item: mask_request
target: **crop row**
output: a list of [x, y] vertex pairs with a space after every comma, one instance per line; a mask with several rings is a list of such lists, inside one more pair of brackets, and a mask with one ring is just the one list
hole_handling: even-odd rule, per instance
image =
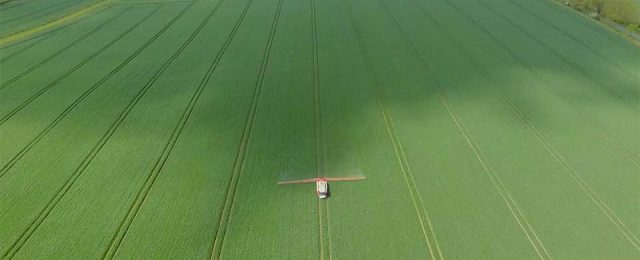
[[3, 25], [0, 30], [0, 35], [8, 34], [23, 30], [36, 25], [49, 21], [58, 17], [77, 8], [80, 8], [85, 5], [93, 2], [94, 1], [82, 0], [57, 0], [51, 1], [31, 0], [27, 0], [25, 4], [19, 5], [14, 8], [0, 8], [0, 12], [1, 20]]
[[[133, 34], [137, 36], [124, 39], [124, 46], [141, 46], [138, 50], [127, 48], [114, 48], [115, 53], [108, 53], [110, 59], [102, 59], [100, 64], [87, 65], [94, 73], [98, 73], [97, 68], [108, 69], [102, 73], [106, 77], [102, 80], [95, 79], [95, 74], [89, 73], [73, 74], [88, 78], [89, 82], [96, 80], [98, 84], [103, 86], [99, 88], [83, 102], [79, 104], [70, 102], [91, 84], [62, 84], [63, 88], [42, 97], [39, 101], [28, 108], [33, 109], [39, 109], [48, 108], [52, 115], [59, 113], [69, 104], [74, 104], [79, 112], [72, 113], [63, 119], [30, 153], [37, 157], [43, 153], [56, 153], [67, 152], [70, 160], [65, 164], [59, 165], [62, 169], [48, 169], [58, 173], [49, 176], [50, 180], [41, 189], [47, 193], [39, 194], [43, 199], [52, 195], [58, 189], [53, 187], [59, 186], [62, 192], [76, 175], [70, 173], [78, 172], [80, 168], [72, 170], [76, 167], [83, 167], [82, 158], [90, 152], [91, 146], [96, 144], [101, 131], [107, 130], [109, 122], [117, 118], [118, 108], [125, 108], [129, 101], [139, 89], [131, 87], [140, 84], [144, 85], [144, 80], [157, 70], [166, 56], [156, 54], [165, 48], [169, 48], [184, 38], [179, 35], [184, 31], [180, 26], [192, 28], [188, 21], [199, 21], [197, 16], [183, 21], [181, 25], [172, 26], [188, 10], [181, 6], [175, 6], [162, 9]], [[7, 174], [7, 183], [35, 186], [27, 180], [38, 175], [38, 171], [44, 170], [39, 163], [33, 164], [29, 162], [34, 157], [26, 157], [18, 166]], [[69, 132], [77, 137], [84, 136], [83, 143], [63, 141]], [[127, 65], [128, 73], [120, 73], [113, 75], [114, 71], [121, 69], [123, 64]], [[77, 122], [89, 123], [91, 127], [77, 128]], [[32, 110], [24, 112], [28, 115], [32, 113], [42, 115], [48, 114]], [[148, 12], [156, 8], [146, 7], [138, 10]], [[167, 22], [166, 15], [175, 16], [173, 20]], [[32, 211], [39, 209], [33, 205], [28, 209]], [[145, 45], [141, 40], [150, 39]], [[71, 145], [72, 149], [59, 144]], [[36, 168], [24, 170], [25, 166]], [[51, 102], [52, 107], [47, 107], [47, 102]], [[20, 230], [25, 225], [16, 225]], [[42, 158], [56, 158], [46, 155]], [[58, 113], [54, 107], [59, 107]], [[136, 20], [141, 19], [138, 14]], [[165, 33], [168, 29], [172, 33]], [[113, 64], [109, 69], [109, 62]], [[97, 65], [107, 65], [102, 67]], [[11, 126], [17, 124], [7, 124]], [[139, 56], [135, 59], [130, 59]]]
[[[220, 0], [160, 5], [117, 5], [40, 38], [12, 46], [2, 53], [3, 82], [1, 133], [12, 138], [0, 138], [1, 153], [0, 190], [9, 195], [0, 199], [2, 227], [0, 251], [3, 257], [114, 258], [338, 258], [353, 259], [386, 257], [396, 259], [419, 258], [571, 258], [602, 255], [629, 258], [640, 253], [638, 206], [633, 204], [639, 163], [635, 99], [638, 94], [637, 79], [629, 76], [637, 51], [602, 40], [587, 41], [597, 31], [580, 22], [556, 23], [566, 18], [547, 11], [552, 5], [508, 0], [479, 0], [462, 3], [446, 0], [363, 1]], [[367, 175], [367, 181], [331, 184], [334, 195], [328, 201], [316, 201], [312, 185], [278, 186], [276, 181], [311, 178], [319, 175], [334, 176]], [[600, 52], [602, 46], [612, 47], [612, 57]]]

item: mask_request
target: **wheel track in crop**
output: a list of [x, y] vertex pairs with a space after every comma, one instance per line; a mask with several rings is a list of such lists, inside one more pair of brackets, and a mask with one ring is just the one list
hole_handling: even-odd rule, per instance
[[90, 31], [68, 44], [58, 51], [39, 62], [32, 66], [28, 69], [17, 75], [0, 85], [0, 90], [3, 90], [30, 73], [34, 71], [41, 66], [57, 57], [97, 32], [111, 22], [122, 15], [132, 7], [128, 7], [103, 22]]
[[517, 2], [520, 0], [506, 0], [504, 1], [518, 8], [527, 13], [531, 16], [553, 28], [565, 36], [569, 38], [580, 45], [586, 48], [591, 52], [614, 67], [619, 71], [625, 75], [629, 77], [637, 77], [629, 73], [618, 64], [613, 61], [606, 56], [603, 55], [595, 49], [566, 31], [561, 28], [557, 25], [545, 19], [536, 13], [530, 10], [525, 7], [520, 3]]
[[[22, 5], [29, 2], [30, 1], [23, 1], [18, 3], [17, 3], [13, 5], [1, 9], [2, 11], [6, 11]], [[3, 6], [5, 4], [7, 4], [11, 1], [6, 1], [4, 2], [0, 1], [1, 4], [2, 2]]]
[[[64, 9], [77, 3], [78, 2], [69, 1], [64, 4], [58, 5], [53, 5], [37, 10], [37, 11], [21, 15], [7, 20], [4, 20], [1, 22], [5, 24], [20, 20], [26, 17], [30, 19], [37, 19], [48, 15], [56, 12], [60, 10]], [[8, 33], [1, 36], [9, 35], [14, 33], [16, 32], [10, 32]], [[46, 12], [49, 11], [51, 12]], [[33, 15], [35, 14], [36, 16]]]
[[[637, 167], [640, 168], [640, 163], [630, 151], [626, 149], [620, 140], [596, 122], [590, 117], [578, 109], [576, 107], [567, 97], [558, 93], [551, 87], [552, 92], [558, 97], [593, 128], [607, 142], [615, 149], [623, 153], [627, 159]], [[414, 0], [420, 11], [426, 15], [437, 27], [442, 28], [447, 38], [462, 50], [471, 61], [476, 70], [486, 78], [494, 87], [500, 85], [485, 71], [484, 71], [477, 61], [473, 57], [468, 50], [467, 50], [454, 39], [450, 34], [446, 33], [445, 27], [443, 26], [432, 17], [424, 7], [419, 4]], [[505, 93], [498, 90], [507, 100], [510, 100]], [[520, 108], [518, 113], [521, 113], [524, 119], [525, 117]], [[492, 36], [488, 31], [486, 34]], [[544, 83], [543, 85], [547, 86], [548, 84]], [[538, 74], [537, 78], [541, 78]], [[514, 103], [513, 107], [517, 107]], [[530, 119], [526, 119], [529, 123]], [[550, 144], [552, 142], [546, 141]], [[536, 127], [536, 131], [539, 131]]]
[[330, 229], [329, 222], [328, 205], [327, 200], [317, 199], [317, 209], [319, 229], [319, 243], [318, 243], [320, 255], [320, 260], [333, 259], [331, 250]]
[[516, 24], [510, 19], [505, 16], [481, 0], [476, 1], [483, 6], [488, 10], [496, 15], [518, 30], [523, 33], [550, 52], [555, 56], [583, 75], [586, 79], [600, 86], [613, 97], [617, 99], [621, 103], [632, 109], [636, 112], [640, 112], [640, 108], [635, 104], [631, 103], [625, 99], [614, 90], [598, 80], [579, 66], [572, 62], [557, 51], [542, 41], [540, 40], [520, 26]]
[[331, 231], [330, 217], [329, 210], [329, 202], [328, 200], [324, 200], [325, 207], [324, 207], [326, 218], [326, 235], [328, 244], [327, 248], [329, 257], [329, 260], [331, 260], [333, 259], [332, 250]]
[[[23, 14], [20, 14], [7, 20], [2, 20], [2, 23], [10, 23], [24, 18], [27, 17], [35, 15], [41, 15], [34, 18], [38, 18], [42, 16], [41, 13], [42, 13], [55, 8], [61, 6], [61, 5], [50, 5], [52, 6], [47, 6], [40, 8], [36, 10], [29, 10], [31, 11]], [[67, 7], [65, 6], [70, 5], [75, 2], [68, 2], [64, 4], [63, 5], [62, 3], [62, 7]], [[30, 1], [25, 1], [19, 4], [24, 4], [29, 2]], [[6, 34], [11, 34], [11, 32], [10, 32]], [[20, 5], [15, 5], [18, 6]]]
[[[26, 36], [25, 39], [18, 40], [12, 41], [8, 44], [0, 44], [0, 50], [7, 48], [30, 41], [31, 40], [42, 37], [48, 37], [55, 32], [74, 24], [81, 22], [82, 20], [78, 19], [80, 20], [75, 20], [67, 23], [56, 28], [39, 34], [33, 37]], [[111, 5], [96, 11], [93, 15], [96, 15], [103, 12], [108, 10], [114, 7], [114, 5]], [[0, 36], [0, 41], [1, 43], [2, 42], [2, 38]]]
[[36, 39], [32, 39], [33, 41], [26, 46], [18, 50], [17, 50], [1, 59], [0, 60], [0, 64], [2, 64], [10, 60], [17, 55], [26, 51], [40, 43], [47, 39], [47, 38], [51, 36], [49, 33], [45, 35], [40, 36]]
[[[519, 107], [513, 103], [509, 97], [498, 87], [499, 84], [488, 74], [466, 48], [465, 48], [456, 40], [451, 35], [440, 22], [437, 21], [423, 6], [418, 3], [418, 0], [412, 0], [419, 11], [433, 23], [456, 48], [461, 51], [464, 57], [467, 58], [476, 71], [491, 84], [494, 91], [500, 97], [504, 104], [511, 108], [526, 127], [530, 130], [535, 133], [536, 137], [540, 137], [544, 138], [536, 127], [535, 128]], [[470, 146], [476, 147], [478, 152], [476, 156], [481, 162], [485, 168], [485, 172], [491, 179], [495, 186], [501, 194], [502, 199], [506, 202], [515, 218], [520, 217], [524, 223], [524, 228], [531, 234], [526, 234], [532, 236], [540, 250], [538, 253], [541, 258], [551, 259], [553, 258], [536, 233], [530, 222], [508, 190], [496, 173], [495, 169], [491, 165], [489, 161], [473, 138], [468, 135], [467, 141]], [[488, 173], [493, 172], [493, 177]], [[463, 127], [462, 121], [459, 126]]]
[[102, 47], [73, 67], [54, 80], [49, 83], [43, 88], [30, 97], [22, 103], [13, 109], [6, 115], [0, 119], [0, 127], [8, 120], [21, 110], [39, 97], [50, 89], [57, 85], [71, 75], [98, 56], [115, 44], [125, 37], [157, 12], [161, 7], [156, 7], [147, 15], [134, 24], [128, 29], [119, 35], [111, 41]]
[[105, 6], [108, 8], [114, 6], [109, 3], [113, 0], [102, 0], [94, 2], [91, 4], [85, 5], [80, 8], [76, 9], [72, 12], [67, 13], [31, 27], [22, 29], [0, 36], [0, 45], [4, 45], [8, 43], [16, 42], [29, 37], [59, 28], [63, 27], [81, 20], [82, 17], [95, 12]]
[[428, 64], [399, 22], [384, 2], [380, 1], [386, 11], [393, 20], [396, 28], [400, 32], [407, 43], [411, 48], [413, 54], [422, 64], [432, 80], [435, 84], [441, 102], [470, 148], [483, 169], [485, 173], [492, 183], [507, 206], [510, 212], [523, 232], [533, 248], [541, 259], [550, 259], [552, 258], [524, 214], [520, 209], [517, 203], [494, 169], [491, 165], [473, 136], [466, 128], [462, 120], [451, 106], [439, 80], [435, 76]]
[[[12, 18], [11, 21], [3, 21], [4, 23], [8, 23], [17, 21], [24, 20], [23, 18], [29, 18], [26, 20], [34, 20], [39, 19], [44, 17], [45, 18], [50, 15], [57, 13], [58, 11], [71, 9], [75, 5], [80, 5], [78, 2], [66, 2], [65, 4], [52, 6], [44, 10], [40, 10], [35, 13], [28, 13], [16, 18]], [[5, 33], [0, 36], [0, 43], [4, 43], [7, 42], [6, 39], [17, 38], [14, 36], [22, 34], [35, 27], [20, 28], [19, 26], [16, 30]], [[55, 20], [60, 17], [52, 17], [54, 18], [49, 18], [44, 21], [45, 24]], [[80, 10], [89, 6], [97, 4], [93, 3], [94, 4], [82, 5], [81, 4]], [[40, 25], [35, 25], [36, 28]], [[43, 13], [37, 13], [41, 11]]]
[[[63, 186], [59, 188], [55, 195], [41, 211], [35, 220], [34, 219], [28, 227], [3, 255], [3, 258], [11, 259], [22, 247], [50, 213], [62, 199], [80, 176], [88, 166], [125, 118], [153, 83], [166, 68], [172, 59], [171, 57], [156, 73], [139, 92], [137, 96], [131, 101], [105, 134], [99, 141], [67, 180]], [[93, 87], [99, 86], [128, 63], [167, 30], [193, 6], [193, 4], [189, 4], [169, 22], [153, 37], [141, 47], [128, 59], [97, 84]], [[59, 120], [51, 124], [56, 125]], [[53, 127], [52, 125], [47, 131]], [[177, 52], [172, 56], [173, 58]]]
[[165, 4], [176, 4], [194, 2], [213, 2], [216, 0], [133, 0], [131, 1], [119, 1], [114, 3], [114, 4], [135, 5], [146, 5]]
[[322, 177], [324, 172], [323, 139], [323, 132], [321, 100], [320, 83], [318, 65], [318, 43], [317, 36], [316, 13], [316, 9], [315, 0], [310, 0], [311, 6], [311, 29], [312, 51], [312, 75], [313, 85], [314, 107], [315, 142], [316, 172], [317, 177]]
[[260, 103], [260, 99], [266, 72], [269, 63], [271, 51], [279, 19], [283, 4], [283, 0], [279, 0], [277, 8], [272, 22], [270, 31], [260, 67], [259, 73], [256, 81], [250, 109], [247, 115], [240, 144], [239, 144], [230, 179], [225, 191], [226, 195], [222, 209], [220, 211], [218, 228], [216, 230], [214, 239], [211, 245], [209, 259], [220, 259], [224, 246], [226, 230], [231, 218], [236, 194], [236, 190], [238, 185], [240, 174], [244, 169], [244, 162], [252, 131], [255, 125], [257, 108]]
[[[122, 63], [111, 71], [104, 77], [86, 91], [80, 96], [70, 105], [44, 129], [33, 139], [15, 155], [0, 170], [0, 179], [41, 139], [79, 104], [90, 94], [102, 84], [132, 60], [153, 41], [149, 41], [131, 55]], [[160, 7], [157, 7], [121, 35], [115, 38], [110, 44], [106, 45], [100, 50], [88, 58], [85, 63], [105, 50], [112, 45], [117, 41], [132, 31], [158, 11]], [[68, 76], [64, 74], [62, 79], [58, 79], [53, 82], [26, 101], [20, 106], [15, 109], [9, 114], [0, 120], [0, 126], [4, 124], [9, 118], [37, 98], [49, 88], [55, 85]], [[68, 75], [72, 73], [80, 67], [68, 71]]]
[[[549, 142], [542, 142], [543, 146], [570, 176], [587, 196], [614, 225], [637, 250], [640, 251], [640, 241], [628, 227], [607, 204], [605, 201], [600, 198], [593, 188], [591, 188], [585, 180], [580, 175]], [[456, 6], [452, 4], [447, 0], [447, 3], [455, 9], [478, 28], [494, 39], [494, 41], [508, 52], [512, 57], [520, 62], [523, 67], [524, 67], [538, 78], [542, 79], [530, 66], [515, 53], [511, 49], [507, 47], [485, 28], [468, 16]]]
[[[182, 133], [201, 95], [207, 86], [209, 81], [216, 70], [218, 65], [235, 36], [254, 0], [249, 0], [237, 20], [236, 23], [223, 44], [222, 48], [218, 51], [207, 72], [201, 81], [182, 114], [167, 143], [164, 147], [161, 155], [150, 172], [145, 182], [138, 192], [136, 197], [130, 207], [111, 240], [110, 245], [104, 253], [102, 259], [112, 259], [116, 254], [130, 227], [138, 213], [142, 205], [146, 200], [152, 188], [163, 169], [166, 163]], [[211, 13], [198, 29], [194, 36], [195, 37], [213, 16], [217, 11], [224, 0], [218, 2]]]
[[[319, 65], [317, 26], [317, 8], [315, 0], [310, 0], [310, 5], [312, 52], [312, 77], [313, 85], [314, 107], [315, 142], [316, 170], [316, 177], [324, 176], [324, 138], [323, 131], [321, 99]], [[324, 200], [317, 200], [318, 208], [319, 238], [319, 244], [320, 260], [332, 259], [331, 243], [328, 208], [328, 203]]]
[[575, 105], [570, 103], [570, 101], [566, 101], [575, 112], [592, 127], [595, 131], [599, 133], [603, 139], [609, 143], [613, 148], [623, 153], [626, 158], [638, 168], [640, 169], [640, 159], [638, 154], [634, 155], [617, 137], [589, 116], [585, 114], [581, 111], [574, 107]]
[[421, 228], [423, 234], [425, 239], [426, 245], [432, 259], [444, 259], [443, 253], [438, 244], [436, 236], [426, 207], [422, 199], [416, 186], [412, 171], [410, 167], [399, 137], [395, 129], [390, 112], [389, 106], [384, 93], [382, 89], [380, 80], [375, 72], [362, 34], [357, 25], [354, 15], [351, 0], [349, 0], [347, 8], [349, 12], [352, 29], [357, 39], [359, 45], [360, 53], [365, 63], [366, 70], [370, 80], [370, 82], [378, 96], [378, 101], [383, 117], [386, 129], [393, 146], [401, 171], [414, 205]]
[[[552, 92], [564, 102], [576, 113], [584, 120], [610, 144], [613, 148], [622, 152], [629, 161], [633, 163], [636, 167], [640, 168], [640, 162], [636, 156], [624, 145], [621, 140], [590, 116], [579, 109], [577, 105], [568, 97], [558, 92], [553, 88], [549, 88]], [[532, 75], [537, 79], [543, 83], [542, 86], [552, 86], [544, 78], [541, 74], [537, 73], [527, 62], [492, 33], [479, 23], [473, 19], [458, 7], [452, 4], [449, 4], [469, 22], [488, 36], [495, 42]]]

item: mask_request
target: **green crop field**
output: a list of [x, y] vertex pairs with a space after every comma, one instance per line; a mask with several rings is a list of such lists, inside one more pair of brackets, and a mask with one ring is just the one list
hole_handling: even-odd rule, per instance
[[[640, 259], [640, 47], [609, 29], [551, 0], [0, 0], [0, 259], [553, 259]], [[315, 184], [277, 185], [279, 181], [317, 178], [361, 176], [367, 180], [331, 183], [331, 197], [318, 200]]]

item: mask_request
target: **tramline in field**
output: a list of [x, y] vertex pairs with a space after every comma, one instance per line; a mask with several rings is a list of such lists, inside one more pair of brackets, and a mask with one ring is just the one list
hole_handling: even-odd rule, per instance
[[297, 0], [0, 0], [0, 259], [385, 259], [640, 259], [640, 205], [637, 201], [640, 141], [640, 49], [623, 36], [552, 0]]
[[320, 177], [300, 180], [284, 181], [278, 182], [278, 184], [300, 184], [316, 182], [316, 190], [317, 196], [321, 199], [327, 199], [330, 195], [329, 182], [346, 181], [350, 181], [365, 180], [366, 178], [362, 176], [355, 177], [339, 177], [335, 178], [325, 177]]

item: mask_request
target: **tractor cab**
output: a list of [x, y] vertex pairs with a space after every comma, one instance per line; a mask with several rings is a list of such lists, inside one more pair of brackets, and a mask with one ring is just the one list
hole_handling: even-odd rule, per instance
[[329, 188], [327, 180], [324, 178], [321, 177], [317, 179], [316, 184], [317, 192], [317, 196], [321, 199], [326, 199], [329, 195]]

